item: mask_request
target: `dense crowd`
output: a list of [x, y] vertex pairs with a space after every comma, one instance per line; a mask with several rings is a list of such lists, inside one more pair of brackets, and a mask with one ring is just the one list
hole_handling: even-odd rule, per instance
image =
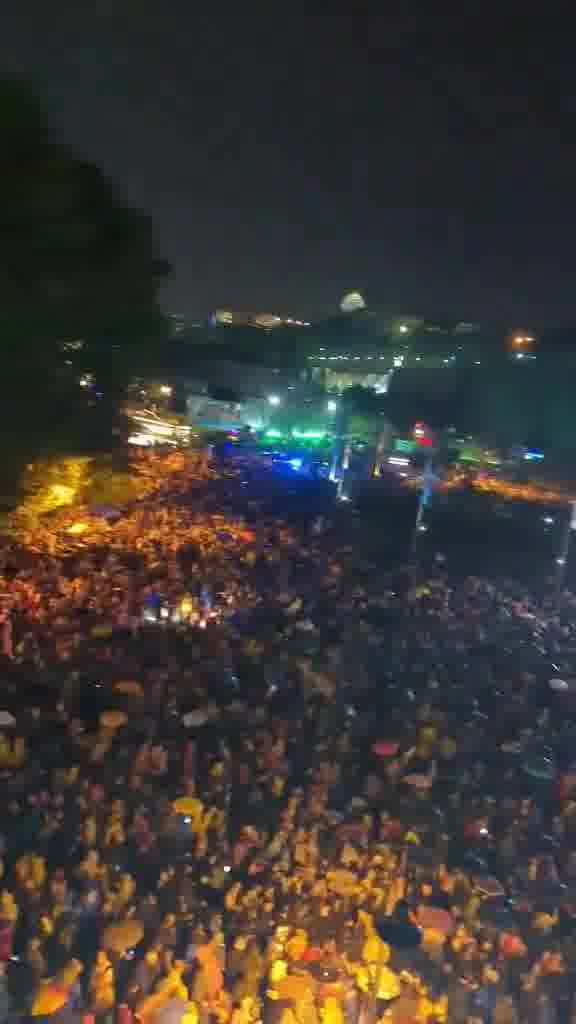
[[572, 677], [576, 646], [572, 598], [564, 594], [560, 609], [513, 580], [452, 577], [450, 559], [438, 558], [416, 579], [412, 568], [387, 571], [347, 537], [342, 524], [311, 516], [305, 526], [280, 522], [239, 478], [197, 480], [183, 466], [161, 490], [121, 515], [101, 516], [79, 531], [76, 512], [41, 529], [60, 532], [50, 543], [4, 544], [1, 579], [5, 711], [0, 710], [2, 787], [0, 927], [0, 1015], [63, 1018], [85, 1009], [103, 1016], [125, 1003], [143, 1024], [255, 1024], [373, 1024], [377, 1021], [547, 1021], [565, 1024], [572, 1019], [576, 973], [576, 681]]

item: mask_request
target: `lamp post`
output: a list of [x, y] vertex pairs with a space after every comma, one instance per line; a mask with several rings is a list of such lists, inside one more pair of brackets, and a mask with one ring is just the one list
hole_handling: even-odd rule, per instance
[[382, 474], [383, 463], [385, 453], [390, 445], [392, 433], [390, 423], [386, 422], [386, 424], [380, 432], [377, 440], [374, 464], [372, 468], [371, 475], [373, 479], [379, 478]]
[[562, 533], [560, 548], [556, 557], [555, 576], [555, 602], [557, 606], [560, 601], [566, 575], [567, 565], [570, 552], [573, 532], [576, 530], [576, 501], [570, 502], [570, 511]]
[[332, 483], [339, 483], [343, 471], [342, 463], [344, 452], [344, 442], [347, 425], [347, 405], [346, 400], [342, 397], [338, 403], [335, 411], [334, 428], [334, 437], [329, 478]]
[[427, 531], [427, 527], [424, 521], [425, 513], [426, 509], [431, 501], [435, 477], [433, 469], [433, 458], [430, 454], [425, 464], [419, 497], [416, 517], [412, 534], [410, 549], [410, 553], [413, 559], [416, 560], [419, 536]]
[[344, 490], [345, 479], [348, 468], [349, 470], [351, 450], [350, 446], [346, 444], [343, 451], [341, 463], [340, 477], [337, 484], [337, 496], [338, 500], [345, 501], [349, 500], [349, 499]]

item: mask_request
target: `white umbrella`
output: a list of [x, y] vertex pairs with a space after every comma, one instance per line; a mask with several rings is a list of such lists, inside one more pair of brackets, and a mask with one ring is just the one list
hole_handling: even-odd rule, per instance
[[209, 717], [208, 713], [203, 709], [199, 709], [188, 713], [183, 716], [182, 721], [187, 728], [203, 726], [208, 721]]
[[12, 726], [16, 725], [16, 720], [14, 716], [9, 712], [5, 710], [0, 710], [0, 727], [5, 727]]
[[550, 679], [548, 684], [551, 689], [558, 692], [563, 692], [568, 690], [569, 686], [568, 682], [558, 677], [553, 677], [555, 678]]

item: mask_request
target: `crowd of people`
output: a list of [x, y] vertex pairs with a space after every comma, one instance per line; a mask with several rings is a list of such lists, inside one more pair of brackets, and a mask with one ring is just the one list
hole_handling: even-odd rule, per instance
[[182, 462], [165, 485], [129, 510], [90, 520], [86, 510], [68, 512], [19, 544], [6, 542], [1, 554], [4, 704], [0, 703], [2, 790], [0, 912], [0, 1018], [31, 1016], [57, 1020], [87, 1011], [105, 1017], [122, 1005], [143, 1024], [370, 1024], [393, 1022], [570, 1022], [573, 1016], [576, 967], [576, 707], [574, 601], [565, 593], [560, 606], [513, 580], [464, 576], [440, 556], [416, 577], [412, 567], [385, 570], [361, 545], [352, 545], [343, 520], [312, 516], [297, 525], [279, 520], [253, 492], [241, 461], [220, 480]]

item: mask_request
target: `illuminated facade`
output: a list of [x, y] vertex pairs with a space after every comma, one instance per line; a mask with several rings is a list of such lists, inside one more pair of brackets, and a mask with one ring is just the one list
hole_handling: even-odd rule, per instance
[[266, 399], [251, 398], [236, 402], [230, 402], [212, 398], [205, 394], [193, 394], [188, 396], [186, 402], [188, 418], [191, 424], [204, 430], [221, 431], [231, 431], [249, 428], [256, 431], [260, 431], [269, 425], [272, 412], [271, 407]]
[[132, 430], [127, 440], [129, 444], [140, 447], [152, 447], [156, 445], [167, 445], [173, 447], [187, 446], [190, 442], [191, 428], [187, 423], [177, 423], [161, 417], [153, 410], [128, 409], [126, 410]]
[[326, 390], [330, 392], [342, 392], [348, 388], [358, 386], [374, 390], [377, 394], [387, 394], [393, 371], [378, 373], [361, 370], [356, 371], [352, 369], [346, 370], [340, 370], [328, 368], [325, 372], [324, 381]]
[[311, 323], [298, 319], [290, 318], [264, 312], [248, 313], [223, 309], [218, 309], [210, 316], [209, 321], [212, 326], [221, 327], [251, 327], [270, 331], [277, 328], [286, 326], [309, 327]]

